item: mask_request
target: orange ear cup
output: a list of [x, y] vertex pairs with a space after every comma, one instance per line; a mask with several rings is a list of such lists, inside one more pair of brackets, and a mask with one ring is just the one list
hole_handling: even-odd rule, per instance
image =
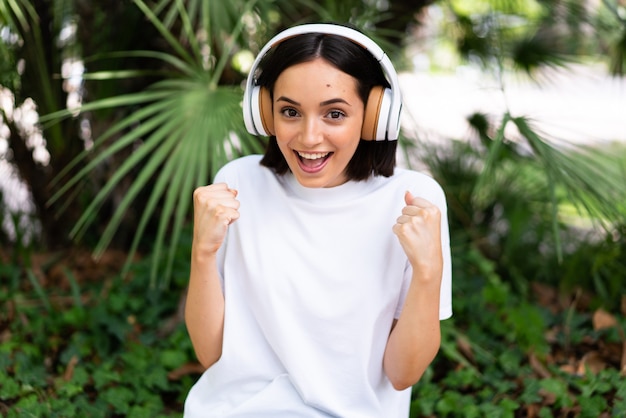
[[269, 135], [275, 135], [274, 128], [271, 96], [269, 90], [264, 87], [260, 87], [259, 98], [259, 105], [261, 121], [263, 126], [264, 131]]
[[376, 135], [379, 121], [379, 117], [384, 95], [384, 86], [374, 86], [370, 91], [364, 113], [364, 119], [362, 127], [361, 138], [368, 141], [376, 139]]

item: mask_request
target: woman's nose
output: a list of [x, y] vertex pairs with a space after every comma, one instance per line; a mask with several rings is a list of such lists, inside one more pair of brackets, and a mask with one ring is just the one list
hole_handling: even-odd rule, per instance
[[320, 126], [320, 122], [314, 118], [307, 118], [304, 123], [303, 130], [301, 135], [301, 139], [302, 143], [308, 147], [313, 147], [323, 141], [323, 131]]

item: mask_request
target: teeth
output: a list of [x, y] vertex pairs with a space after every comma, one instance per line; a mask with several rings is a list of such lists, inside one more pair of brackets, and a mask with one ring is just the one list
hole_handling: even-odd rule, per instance
[[317, 159], [323, 158], [330, 154], [329, 152], [321, 153], [307, 153], [298, 151], [298, 155], [303, 158], [312, 160]]

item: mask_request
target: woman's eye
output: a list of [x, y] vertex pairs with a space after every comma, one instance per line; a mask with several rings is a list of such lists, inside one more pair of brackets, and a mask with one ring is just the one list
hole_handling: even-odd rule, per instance
[[281, 112], [282, 114], [287, 117], [296, 117], [298, 116], [298, 112], [294, 109], [292, 108], [285, 108], [281, 110]]
[[342, 112], [338, 110], [332, 110], [334, 111], [330, 111], [329, 114], [328, 114], [331, 119], [339, 119], [345, 116], [346, 115]]

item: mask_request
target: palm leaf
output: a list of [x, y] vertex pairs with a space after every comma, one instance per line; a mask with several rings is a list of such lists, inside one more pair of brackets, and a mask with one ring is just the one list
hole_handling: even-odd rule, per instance
[[516, 127], [521, 137], [533, 152], [527, 163], [537, 164], [546, 180], [547, 193], [549, 201], [551, 223], [558, 257], [561, 257], [559, 208], [562, 201], [558, 191], [563, 190], [571, 204], [578, 209], [580, 214], [589, 217], [599, 223], [604, 229], [609, 230], [611, 225], [623, 223], [626, 219], [626, 207], [618, 202], [626, 202], [626, 186], [623, 181], [625, 177], [623, 163], [609, 152], [595, 147], [571, 144], [565, 144], [559, 147], [553, 144], [556, 140], [549, 140], [525, 117], [514, 117], [508, 113], [505, 113], [494, 137], [487, 149], [487, 154], [472, 193], [472, 198], [480, 205], [481, 200], [490, 198], [495, 176], [505, 162], [501, 154], [505, 139], [505, 132], [511, 123]]
[[[191, 192], [194, 187], [207, 183], [210, 177], [228, 158], [229, 152], [236, 152], [230, 157], [242, 155], [243, 151], [261, 152], [261, 142], [243, 132], [240, 107], [241, 93], [239, 89], [222, 87], [213, 90], [207, 89], [207, 84], [192, 80], [184, 83], [168, 81], [159, 84], [160, 99], [112, 127], [99, 142], [132, 124], [137, 124], [138, 128], [125, 134], [112, 145], [101, 152], [90, 162], [53, 197], [54, 202], [66, 193], [100, 163], [141, 138], [145, 138], [142, 143], [116, 171], [99, 192], [71, 231], [73, 237], [80, 239], [106, 198], [124, 177], [138, 166], [142, 168], [112, 216], [95, 249], [95, 256], [99, 257], [108, 246], [121, 223], [125, 213], [151, 179], [157, 175], [156, 185], [141, 218], [129, 255], [128, 260], [133, 258], [142, 236], [160, 201], [164, 202], [154, 252], [153, 281], [157, 273], [157, 268], [168, 227], [172, 221], [173, 229], [168, 256], [168, 265], [162, 277], [169, 277], [173, 256], [189, 206]], [[231, 138], [234, 133], [241, 145], [240, 149], [233, 146]], [[79, 157], [73, 164], [77, 164], [85, 158], [86, 154]]]
[[[553, 230], [559, 261], [562, 257], [562, 251], [559, 238], [557, 186], [563, 188], [567, 194], [569, 202], [579, 209], [580, 213], [589, 216], [607, 231], [615, 224], [623, 224], [626, 220], [626, 208], [621, 204], [626, 198], [626, 186], [623, 181], [624, 173], [611, 173], [622, 165], [612, 156], [597, 149], [582, 146], [576, 147], [576, 152], [560, 150], [541, 137], [525, 117], [517, 117], [511, 119], [522, 136], [529, 144], [542, 166], [547, 177], [552, 207], [552, 218]], [[614, 161], [614, 164], [598, 164], [598, 158], [607, 161]]]
[[610, 66], [611, 73], [616, 76], [623, 76], [625, 72], [626, 62], [626, 21], [622, 21], [624, 26], [620, 35], [616, 40], [611, 47]]
[[505, 129], [510, 120], [510, 114], [505, 113], [495, 136], [489, 145], [483, 168], [477, 180], [473, 195], [477, 197], [481, 196], [481, 191], [495, 171], [497, 164], [501, 159], [499, 158], [505, 139]]
[[[122, 179], [141, 163], [145, 158], [149, 158], [142, 170], [142, 175], [133, 181], [130, 189], [110, 220], [106, 231], [99, 241], [98, 248], [108, 245], [112, 236], [109, 232], [111, 227], [117, 228], [129, 201], [135, 197], [139, 189], [144, 187], [148, 181], [146, 174], [152, 174], [158, 169], [158, 165], [168, 157], [168, 153], [172, 151], [176, 138], [168, 135], [177, 128], [173, 121], [176, 111], [170, 108], [145, 124], [146, 129], [157, 128], [143, 145], [138, 148], [115, 172], [96, 196], [71, 231], [71, 235], [80, 238], [79, 234], [84, 228], [93, 212], [97, 211], [106, 198]], [[127, 143], [137, 135], [133, 133], [121, 138], [117, 143]], [[100, 255], [101, 251], [96, 250], [96, 255]]]
[[[179, 56], [192, 67], [195, 65], [196, 61], [187, 51], [181, 43], [176, 38], [172, 32], [168, 29], [142, 0], [132, 0], [145, 15], [160, 33], [163, 37]], [[190, 30], [186, 26], [185, 29]], [[175, 2], [179, 4], [179, 1]]]
[[[141, 104], [147, 102], [154, 101], [153, 105], [144, 107], [113, 126], [95, 141], [93, 149], [98, 151], [110, 137], [130, 126], [138, 123], [154, 113], [168, 108], [168, 102], [157, 102], [167, 95], [163, 91], [156, 94], [129, 95], [131, 104]], [[50, 199], [49, 204], [55, 203], [61, 196], [85, 177], [100, 163], [131, 144], [145, 134], [154, 128], [147, 124], [142, 124], [128, 135], [114, 143], [100, 153], [72, 178], [63, 185]], [[93, 150], [85, 150], [66, 166], [53, 181], [51, 185], [56, 185], [77, 165], [83, 163]], [[83, 106], [80, 110], [94, 110], [113, 107], [128, 104], [128, 101], [122, 100], [118, 97], [111, 99], [106, 99]], [[71, 111], [66, 110], [43, 116], [42, 119], [51, 123], [58, 119], [72, 115]]]
[[515, 42], [511, 48], [513, 65], [518, 69], [522, 70], [532, 77], [539, 69], [551, 68], [555, 69], [559, 68], [563, 68], [568, 64], [572, 63], [573, 59], [560, 52], [556, 46], [560, 40], [556, 39], [556, 34], [550, 33], [538, 33], [525, 37]]
[[616, 156], [597, 147], [569, 144], [569, 149], [562, 150], [554, 146], [539, 134], [526, 117], [515, 117], [512, 121], [526, 140], [542, 163], [545, 170], [554, 181], [563, 186], [568, 194], [570, 200], [579, 210], [597, 220], [605, 227], [613, 223], [623, 222], [626, 217], [625, 209], [622, 203], [626, 197], [626, 188], [623, 165]]
[[[123, 211], [143, 186], [142, 183], [163, 163], [162, 170], [159, 174], [139, 224], [129, 255], [129, 261], [137, 249], [142, 235], [159, 202], [164, 202], [154, 247], [152, 277], [156, 277], [158, 264], [170, 222], [173, 227], [168, 256], [168, 265], [162, 277], [169, 277], [174, 253], [189, 207], [193, 188], [207, 183], [209, 178], [227, 159], [228, 137], [234, 132], [248, 148], [256, 152], [260, 151], [260, 143], [246, 135], [242, 130], [240, 101], [241, 95], [239, 89], [223, 87], [205, 92], [198, 90], [198, 86], [190, 86], [186, 94], [181, 94], [179, 90], [173, 92], [177, 97], [178, 103], [171, 103], [180, 111], [168, 125], [169, 132], [163, 131], [164, 140], [170, 143], [171, 147], [160, 145], [158, 151], [162, 148], [167, 148], [162, 158], [157, 163], [153, 163], [154, 155], [133, 184], [133, 190], [130, 190], [116, 213], [120, 212], [118, 217], [110, 223], [98, 246], [98, 252], [103, 250], [117, 228]], [[150, 136], [145, 141], [146, 145], [152, 141], [161, 141], [160, 137]], [[236, 149], [236, 156], [241, 155], [241, 151]]]
[[[241, 88], [218, 86], [217, 83], [229, 57], [228, 50], [222, 55], [214, 71], [204, 66], [200, 45], [190, 41], [195, 36], [192, 23], [180, 0], [174, 0], [178, 18], [182, 21], [183, 40], [191, 47], [191, 53], [142, 0], [133, 1], [152, 22], [176, 54], [150, 51], [130, 51], [91, 57], [97, 59], [119, 56], [150, 57], [170, 65], [169, 77], [158, 82], [142, 92], [107, 98], [83, 105], [78, 109], [70, 109], [48, 114], [41, 118], [43, 123], [51, 124], [65, 118], [74, 117], [77, 111], [83, 112], [134, 105], [137, 109], [115, 124], [96, 140], [92, 149], [82, 153], [69, 164], [57, 178], [57, 183], [78, 165], [84, 164], [77, 174], [64, 183], [50, 200], [50, 205], [68, 196], [96, 167], [132, 145], [133, 151], [101, 188], [72, 229], [71, 234], [76, 240], [82, 238], [109, 196], [122, 180], [138, 170], [129, 188], [115, 209], [94, 250], [94, 256], [99, 257], [108, 246], [125, 218], [126, 213], [149, 184], [153, 184], [138, 225], [128, 256], [128, 262], [132, 260], [150, 223], [158, 212], [160, 218], [153, 251], [152, 284], [156, 285], [157, 274], [166, 280], [171, 273], [174, 255], [190, 208], [191, 194], [195, 187], [207, 184], [213, 174], [228, 160], [241, 155], [261, 151], [264, 143], [245, 132], [241, 114]], [[146, 73], [137, 69], [86, 74], [85, 78], [108, 80], [141, 75]], [[234, 40], [243, 29], [242, 18], [225, 38]], [[165, 272], [159, 272], [159, 262], [167, 245]], [[234, 48], [233, 42], [221, 42], [228, 49]], [[251, 9], [253, 2], [246, 2], [246, 7]]]
[[[125, 51], [111, 52], [100, 54], [98, 54], [85, 58], [85, 63], [89, 63], [91, 61], [115, 58], [152, 58], [168, 64], [176, 70], [180, 71], [180, 73], [191, 76], [195, 73], [194, 66], [174, 55], [165, 52], [155, 51], [136, 50], [134, 51]], [[173, 74], [167, 72], [171, 77]], [[88, 77], [88, 73], [83, 76]], [[131, 70], [135, 72], [140, 70]]]

